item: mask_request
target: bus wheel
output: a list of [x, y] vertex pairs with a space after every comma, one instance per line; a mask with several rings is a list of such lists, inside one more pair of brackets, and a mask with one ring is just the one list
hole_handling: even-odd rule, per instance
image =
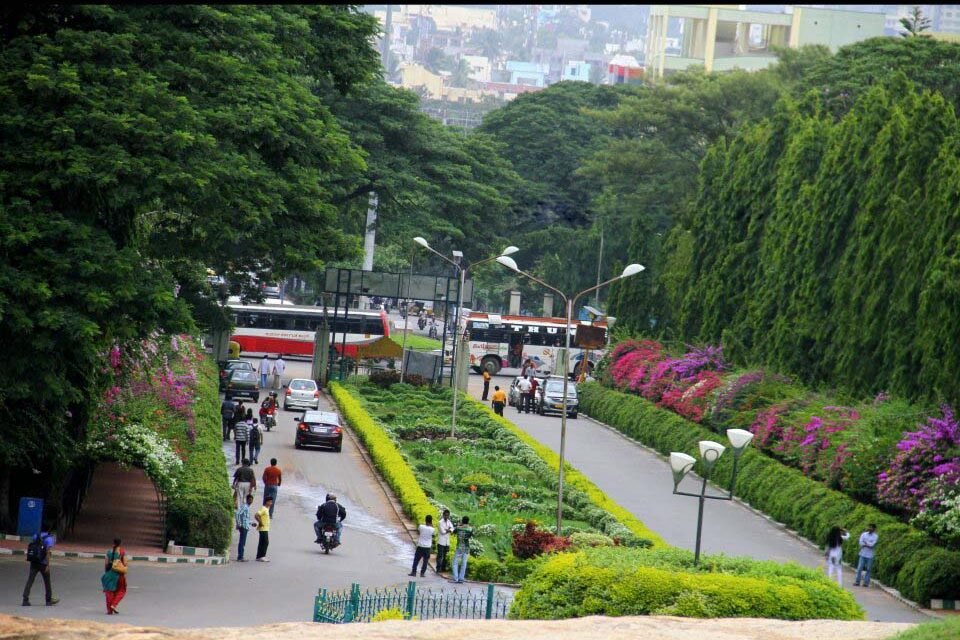
[[483, 359], [481, 365], [482, 369], [486, 370], [490, 375], [494, 375], [498, 374], [501, 368], [500, 363], [497, 358], [493, 357], [488, 357]]

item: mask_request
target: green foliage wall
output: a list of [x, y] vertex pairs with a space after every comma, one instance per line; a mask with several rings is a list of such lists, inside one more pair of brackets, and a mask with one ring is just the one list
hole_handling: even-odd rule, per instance
[[837, 120], [813, 92], [798, 101], [783, 99], [772, 117], [744, 128], [734, 137], [711, 148], [702, 164], [696, 207], [688, 223], [672, 230], [669, 278], [664, 281], [676, 306], [676, 332], [686, 339], [723, 343], [738, 362], [761, 362], [813, 382], [831, 382], [860, 395], [888, 391], [916, 400], [960, 400], [960, 383], [953, 373], [960, 359], [955, 339], [960, 329], [958, 274], [960, 241], [960, 137], [954, 109], [939, 93], [921, 92], [900, 73], [885, 84], [868, 89], [845, 115]]

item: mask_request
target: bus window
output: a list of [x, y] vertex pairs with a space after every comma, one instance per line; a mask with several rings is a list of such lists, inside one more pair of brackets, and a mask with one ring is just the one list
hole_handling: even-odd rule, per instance
[[470, 341], [476, 341], [485, 342], [489, 341], [489, 335], [491, 332], [487, 329], [474, 327], [470, 329]]

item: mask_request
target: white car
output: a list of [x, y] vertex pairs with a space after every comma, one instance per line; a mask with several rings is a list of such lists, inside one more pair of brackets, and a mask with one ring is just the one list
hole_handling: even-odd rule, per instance
[[319, 389], [315, 381], [311, 379], [292, 379], [286, 388], [283, 403], [283, 410], [290, 410], [294, 408], [313, 409], [319, 409], [320, 400]]

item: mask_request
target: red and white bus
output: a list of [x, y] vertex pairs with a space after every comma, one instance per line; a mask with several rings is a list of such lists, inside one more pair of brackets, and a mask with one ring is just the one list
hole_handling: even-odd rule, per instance
[[[510, 367], [519, 368], [528, 357], [533, 361], [538, 372], [561, 373], [563, 361], [558, 361], [565, 343], [565, 318], [516, 316], [492, 314], [470, 311], [466, 321], [466, 329], [469, 337], [470, 365], [477, 370], [486, 369], [492, 374], [496, 374], [501, 368]], [[571, 346], [569, 357], [568, 370], [575, 376], [579, 376], [586, 358], [586, 372], [590, 373], [603, 354], [604, 350], [585, 350]], [[571, 345], [574, 344], [577, 326], [596, 326], [607, 330], [607, 322], [599, 321], [594, 322], [574, 320], [572, 324]]]
[[[229, 304], [236, 327], [231, 339], [239, 344], [243, 353], [263, 353], [312, 356], [314, 351], [315, 330], [323, 323], [324, 307], [317, 307], [273, 304], [261, 305]], [[330, 343], [340, 354], [351, 358], [356, 355], [359, 344], [385, 336], [389, 337], [389, 323], [385, 311], [337, 310], [336, 314], [327, 308], [327, 321], [331, 331]]]

